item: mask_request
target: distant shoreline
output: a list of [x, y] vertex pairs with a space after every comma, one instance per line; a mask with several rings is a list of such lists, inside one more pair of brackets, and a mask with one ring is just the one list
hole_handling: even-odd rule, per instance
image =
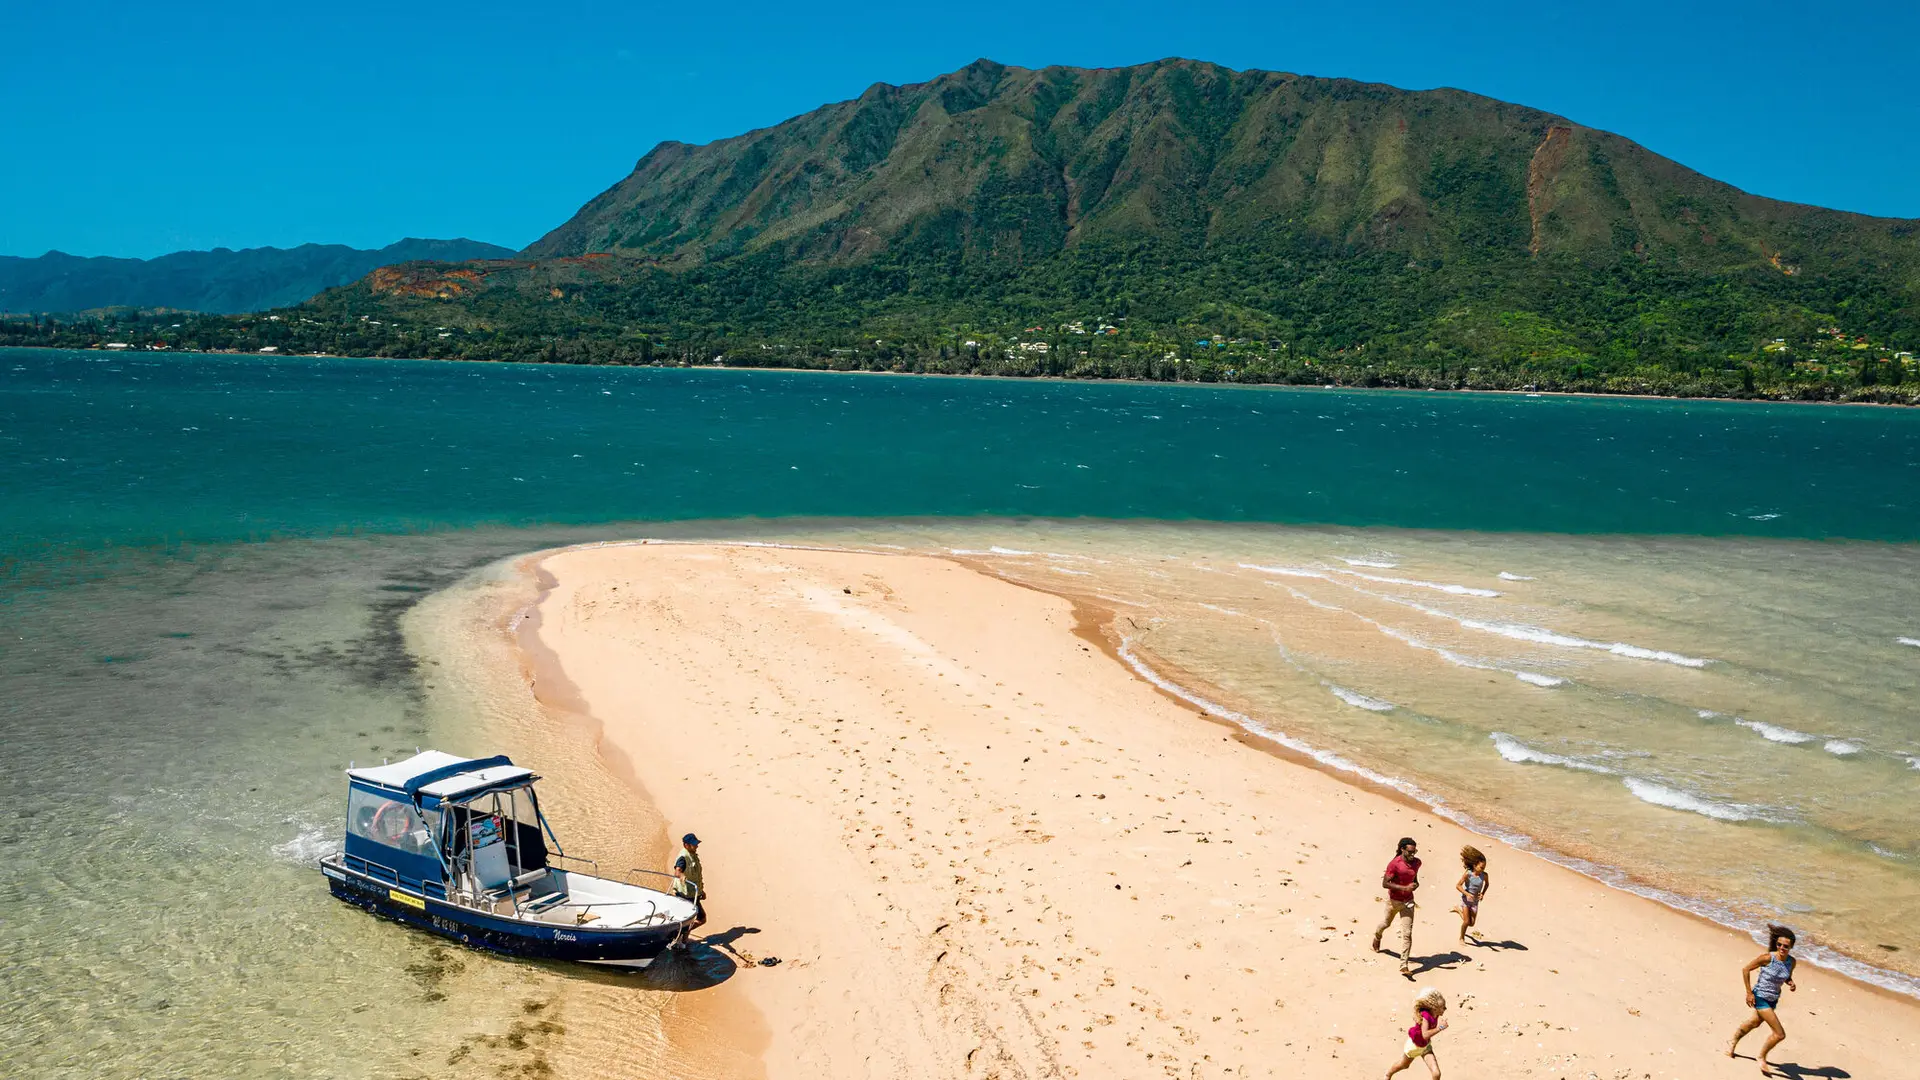
[[1902, 402], [1695, 395], [1677, 395], [1581, 390], [1367, 386], [1348, 384], [1160, 380], [1046, 375], [1029, 376], [980, 373], [885, 371], [780, 365], [692, 364], [574, 364], [539, 361], [467, 359], [436, 357], [380, 357], [337, 354], [211, 350], [73, 348], [35, 345], [0, 345], [0, 350], [83, 353], [249, 357], [267, 360], [316, 360], [320, 359], [465, 364], [522, 364], [535, 367], [600, 368], [750, 372], [774, 372], [916, 378], [993, 380], [1020, 383], [1100, 384], [1139, 386], [1168, 386], [1224, 389], [1382, 392], [1401, 394], [1447, 394], [1692, 402], [1724, 402], [1748, 405], [1850, 406], [1903, 409], [1920, 408], [1920, 401]]

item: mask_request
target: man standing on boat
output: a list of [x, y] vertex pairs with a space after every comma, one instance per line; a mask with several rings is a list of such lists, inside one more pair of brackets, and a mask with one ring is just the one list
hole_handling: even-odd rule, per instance
[[1384, 871], [1382, 884], [1387, 893], [1385, 917], [1373, 935], [1371, 949], [1377, 953], [1380, 949], [1382, 936], [1399, 917], [1405, 920], [1401, 939], [1400, 970], [1403, 975], [1411, 975], [1411, 951], [1415, 905], [1414, 892], [1419, 886], [1417, 875], [1421, 862], [1417, 855], [1417, 843], [1412, 837], [1402, 837], [1398, 843], [1396, 855]]
[[704, 904], [705, 893], [702, 867], [698, 853], [699, 839], [691, 832], [682, 837], [683, 850], [676, 860], [673, 867], [676, 880], [676, 893], [680, 896], [694, 901], [696, 906], [695, 918], [689, 928], [689, 933], [703, 925], [707, 920]]

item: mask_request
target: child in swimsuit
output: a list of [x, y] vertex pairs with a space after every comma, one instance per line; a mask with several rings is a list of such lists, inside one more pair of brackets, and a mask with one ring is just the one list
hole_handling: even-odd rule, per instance
[[1460, 905], [1453, 909], [1462, 919], [1459, 942], [1466, 943], [1470, 933], [1477, 940], [1480, 936], [1478, 931], [1473, 929], [1477, 922], [1478, 907], [1490, 884], [1486, 858], [1477, 848], [1469, 845], [1462, 848], [1461, 857], [1465, 870], [1456, 887], [1461, 899]]
[[1408, 1068], [1415, 1059], [1424, 1059], [1432, 1080], [1440, 1080], [1441, 1070], [1431, 1042], [1433, 1037], [1448, 1027], [1444, 1016], [1447, 1006], [1444, 996], [1436, 988], [1428, 987], [1420, 991], [1414, 1001], [1415, 1023], [1407, 1030], [1407, 1039], [1402, 1054], [1384, 1075], [1389, 1078]]

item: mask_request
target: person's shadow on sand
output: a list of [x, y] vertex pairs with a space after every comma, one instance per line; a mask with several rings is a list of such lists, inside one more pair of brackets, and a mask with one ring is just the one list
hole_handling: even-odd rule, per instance
[[1413, 957], [1409, 961], [1413, 966], [1403, 974], [1410, 980], [1430, 970], [1450, 970], [1459, 963], [1468, 961], [1472, 958], [1457, 951], [1450, 951], [1445, 953]]
[[713, 948], [725, 950], [733, 955], [736, 959], [751, 962], [750, 958], [745, 957], [734, 947], [734, 943], [741, 937], [748, 934], [757, 934], [761, 932], [757, 927], [735, 926], [725, 931], [707, 935], [700, 939], [700, 944]]
[[1513, 940], [1496, 941], [1484, 939], [1469, 942], [1474, 946], [1499, 951], [1529, 951], [1526, 945]]
[[[1838, 1080], [1851, 1077], [1850, 1073], [1836, 1066], [1808, 1067], [1789, 1062], [1771, 1062], [1771, 1075], [1799, 1080], [1799, 1078], [1832, 1078]], [[1735, 1055], [1739, 1057], [1752, 1059], [1750, 1055]]]

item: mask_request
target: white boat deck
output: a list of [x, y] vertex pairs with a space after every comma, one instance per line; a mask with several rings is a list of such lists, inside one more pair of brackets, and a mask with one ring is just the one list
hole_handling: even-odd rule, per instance
[[[521, 893], [522, 917], [542, 924], [600, 929], [621, 929], [678, 923], [695, 917], [695, 904], [689, 899], [627, 883], [554, 869], [547, 880]], [[498, 911], [504, 915], [512, 910], [511, 904], [504, 901]], [[557, 901], [550, 899], [556, 892], [565, 897]], [[538, 911], [525, 910], [538, 905]]]

